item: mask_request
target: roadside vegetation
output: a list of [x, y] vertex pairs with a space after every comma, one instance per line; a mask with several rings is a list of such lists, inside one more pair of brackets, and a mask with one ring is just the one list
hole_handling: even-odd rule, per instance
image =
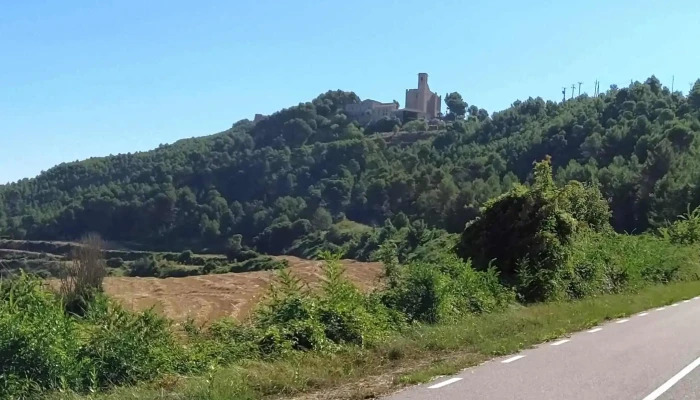
[[318, 392], [327, 398], [360, 398], [458, 369], [607, 319], [700, 294], [700, 249], [697, 242], [698, 212], [691, 212], [657, 232], [638, 235], [616, 234], [609, 224], [610, 210], [596, 187], [572, 182], [562, 186], [554, 184], [550, 159], [535, 164], [532, 185], [519, 186], [485, 204], [478, 217], [459, 236], [435, 235], [424, 229], [424, 238], [411, 238], [416, 229], [397, 230], [380, 245], [376, 255], [385, 265], [384, 286], [368, 294], [362, 293], [345, 278], [337, 253], [323, 252], [325, 282], [316, 290], [310, 290], [284, 268], [279, 273], [279, 283], [248, 321], [222, 319], [202, 327], [190, 322], [176, 329], [169, 320], [152, 312], [131, 313], [100, 293], [106, 262], [97, 255], [102, 245], [95, 235], [83, 240], [84, 251], [75, 255], [60, 292], [48, 291], [37, 278], [25, 274], [1, 282], [0, 293], [0, 398], [23, 398], [256, 399]]

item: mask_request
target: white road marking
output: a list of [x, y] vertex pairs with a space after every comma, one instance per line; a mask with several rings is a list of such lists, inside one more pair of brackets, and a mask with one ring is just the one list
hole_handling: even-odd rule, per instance
[[674, 303], [676, 304], [672, 304], [671, 307], [675, 307], [679, 305], [678, 303]]
[[656, 309], [656, 311], [660, 311], [665, 310], [666, 307], [660, 307]]
[[599, 328], [601, 327], [593, 329], [592, 329], [587, 332], [589, 333], [595, 333], [600, 331], [604, 328]]
[[644, 312], [642, 313], [641, 313], [637, 316], [643, 317], [649, 314], [648, 312]]
[[683, 303], [688, 303], [691, 301], [689, 300], [684, 300]]
[[463, 379], [464, 378], [453, 378], [449, 379], [440, 383], [428, 387], [428, 389], [437, 389], [451, 384], [459, 381]]
[[519, 356], [515, 356], [502, 361], [502, 363], [510, 363], [517, 360], [521, 359], [525, 357], [524, 355], [517, 355]]
[[630, 320], [628, 319], [622, 319], [615, 322], [618, 324], [624, 323]]
[[700, 365], [700, 357], [699, 357], [667, 381], [653, 392], [646, 396], [643, 400], [654, 400], [658, 398], [670, 388]]
[[557, 346], [561, 345], [570, 341], [569, 339], [562, 339], [564, 340], [560, 340], [551, 344], [553, 346]]
[[700, 298], [700, 296], [697, 296], [692, 299], [695, 300], [696, 300]]

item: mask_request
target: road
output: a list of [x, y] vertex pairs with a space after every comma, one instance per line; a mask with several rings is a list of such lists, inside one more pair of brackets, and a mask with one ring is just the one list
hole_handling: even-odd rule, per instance
[[700, 337], [700, 296], [665, 307], [650, 310], [551, 342], [465, 370], [455, 376], [443, 377], [421, 386], [412, 387], [385, 398], [387, 400], [606, 400], [700, 400], [700, 367]]

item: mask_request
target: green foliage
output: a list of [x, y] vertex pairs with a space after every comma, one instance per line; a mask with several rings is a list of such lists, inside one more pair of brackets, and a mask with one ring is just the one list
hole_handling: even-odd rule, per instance
[[383, 117], [378, 120], [371, 123], [365, 128], [364, 133], [367, 135], [375, 133], [381, 133], [394, 132], [398, 130], [401, 126], [401, 122], [398, 118], [394, 117]]
[[[160, 278], [173, 277], [181, 277], [197, 275], [204, 271], [205, 268], [201, 268], [183, 267], [172, 261], [166, 260], [161, 256], [156, 254], [152, 254], [148, 256], [131, 262], [126, 275], [133, 277], [156, 277]], [[206, 269], [210, 273], [214, 269], [210, 267]]]
[[193, 252], [190, 250], [186, 250], [181, 253], [180, 254], [178, 258], [178, 262], [182, 264], [190, 264], [192, 261], [193, 256]]
[[328, 351], [344, 344], [365, 346], [375, 342], [390, 329], [390, 312], [380, 307], [376, 302], [359, 292], [357, 288], [344, 277], [344, 270], [339, 261], [339, 256], [325, 252], [321, 255], [324, 260], [323, 273], [324, 280], [319, 290], [313, 291], [306, 287], [287, 270], [279, 271], [279, 283], [273, 287], [271, 299], [255, 315], [255, 326], [265, 332], [259, 343], [261, 353], [268, 356], [277, 356], [292, 350], [309, 350]]
[[679, 281], [697, 280], [700, 276], [700, 248], [675, 244], [667, 240], [648, 234], [634, 236], [609, 232], [600, 232], [586, 231], [576, 237], [567, 269], [570, 275], [567, 280], [567, 295], [572, 298], [580, 298], [609, 293], [618, 293], [651, 284], [664, 284]]
[[311, 222], [314, 228], [320, 230], [324, 231], [330, 229], [333, 223], [332, 217], [329, 211], [321, 207], [319, 207], [314, 213], [311, 218]]
[[485, 270], [493, 263], [503, 275], [505, 281], [515, 283], [524, 299], [532, 301], [561, 298], [565, 293], [566, 266], [576, 234], [584, 230], [605, 231], [608, 227], [609, 212], [605, 201], [595, 187], [587, 187], [577, 182], [571, 182], [562, 188], [557, 188], [553, 181], [550, 161], [548, 157], [534, 166], [534, 181], [531, 188], [520, 186], [486, 204], [481, 217], [465, 227], [457, 251], [462, 257], [472, 259], [477, 269]]
[[131, 313], [114, 304], [106, 304], [101, 307], [93, 307], [92, 313], [87, 316], [87, 320], [94, 323], [89, 337], [81, 346], [78, 357], [83, 360], [89, 374], [90, 384], [96, 387], [106, 387], [114, 385], [132, 384], [140, 381], [152, 379], [168, 371], [176, 371], [178, 367], [178, 350], [169, 327], [169, 321], [150, 311], [138, 314]]
[[42, 290], [40, 283], [25, 274], [10, 282], [4, 281], [0, 289], [0, 375], [0, 398], [31, 398], [42, 390], [58, 390], [68, 386], [74, 387], [82, 384], [80, 373], [81, 366], [75, 364], [78, 358], [79, 346], [75, 339], [78, 333], [78, 328], [73, 320], [66, 317], [61, 303], [52, 295]]
[[453, 255], [444, 255], [437, 263], [419, 262], [412, 262], [390, 273], [389, 287], [383, 295], [383, 301], [389, 308], [401, 311], [409, 321], [416, 321], [430, 323], [445, 322], [466, 314], [488, 312], [501, 309], [513, 300], [512, 293], [500, 284], [496, 270], [492, 268], [482, 272], [474, 270], [469, 262], [465, 262]]
[[457, 92], [454, 92], [447, 95], [444, 100], [446, 104], [450, 114], [460, 117], [464, 117], [466, 113], [468, 105], [463, 99], [461, 95]]
[[700, 243], [700, 206], [691, 211], [688, 207], [687, 213], [679, 216], [677, 220], [665, 227], [662, 227], [658, 230], [661, 236], [676, 244], [695, 244]]
[[121, 257], [117, 257], [115, 258], [110, 258], [106, 260], [106, 263], [107, 267], [116, 269], [117, 268], [122, 268], [124, 265], [124, 261]]
[[25, 274], [11, 281], [4, 281], [0, 287], [0, 357], [3, 361], [0, 365], [0, 398], [37, 398], [42, 391], [68, 390], [83, 392], [150, 379], [165, 373], [193, 372], [180, 367], [184, 350], [175, 341], [167, 321], [150, 312], [135, 314], [125, 311], [99, 294], [91, 300], [83, 317], [66, 314], [59, 298], [42, 287], [40, 282]]
[[[36, 177], [0, 187], [0, 234], [20, 239], [74, 239], [87, 232], [97, 232], [110, 241], [140, 243], [152, 250], [225, 252], [229, 238], [241, 234], [241, 244], [262, 252], [316, 255], [319, 250], [350, 251], [367, 260], [378, 244], [337, 243], [322, 245], [326, 225], [311, 221], [317, 208], [379, 230], [385, 222], [402, 212], [410, 222], [422, 219], [431, 227], [457, 233], [476, 217], [486, 201], [511, 190], [514, 184], [527, 180], [532, 161], [556, 153], [552, 166], [556, 182], [595, 182], [612, 210], [611, 224], [616, 231], [640, 233], [675, 219], [677, 215], [700, 204], [700, 190], [695, 183], [700, 179], [700, 143], [695, 139], [700, 128], [698, 98], [700, 83], [686, 96], [662, 86], [655, 76], [593, 97], [583, 96], [561, 103], [534, 98], [513, 102], [511, 108], [495, 113], [467, 104], [464, 120], [453, 121], [443, 130], [417, 135], [396, 135], [396, 139], [364, 135], [342, 112], [344, 105], [360, 101], [353, 92], [329, 91], [310, 102], [287, 108], [257, 123], [236, 123], [231, 129], [206, 137], [184, 140], [146, 152], [105, 157], [59, 165]], [[459, 97], [454, 93], [445, 99], [454, 113], [462, 113]], [[425, 121], [411, 121], [403, 129], [407, 131], [426, 131]], [[142, 256], [108, 253], [130, 262]]]
[[429, 128], [428, 127], [427, 121], [426, 121], [422, 119], [420, 120], [415, 120], [405, 123], [401, 129], [407, 132], [416, 132], [425, 131]]

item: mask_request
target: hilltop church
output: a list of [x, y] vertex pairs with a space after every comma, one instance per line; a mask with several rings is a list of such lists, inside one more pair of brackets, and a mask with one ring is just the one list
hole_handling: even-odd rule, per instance
[[424, 119], [428, 120], [442, 117], [441, 106], [442, 100], [440, 96], [430, 90], [428, 83], [428, 73], [418, 73], [418, 85], [417, 89], [407, 89], [405, 96], [405, 107], [400, 110], [398, 102], [382, 103], [374, 100], [368, 99], [356, 104], [350, 104], [345, 107], [345, 111], [348, 116], [356, 120], [363, 125], [385, 117], [397, 116], [403, 122], [415, 119]]

